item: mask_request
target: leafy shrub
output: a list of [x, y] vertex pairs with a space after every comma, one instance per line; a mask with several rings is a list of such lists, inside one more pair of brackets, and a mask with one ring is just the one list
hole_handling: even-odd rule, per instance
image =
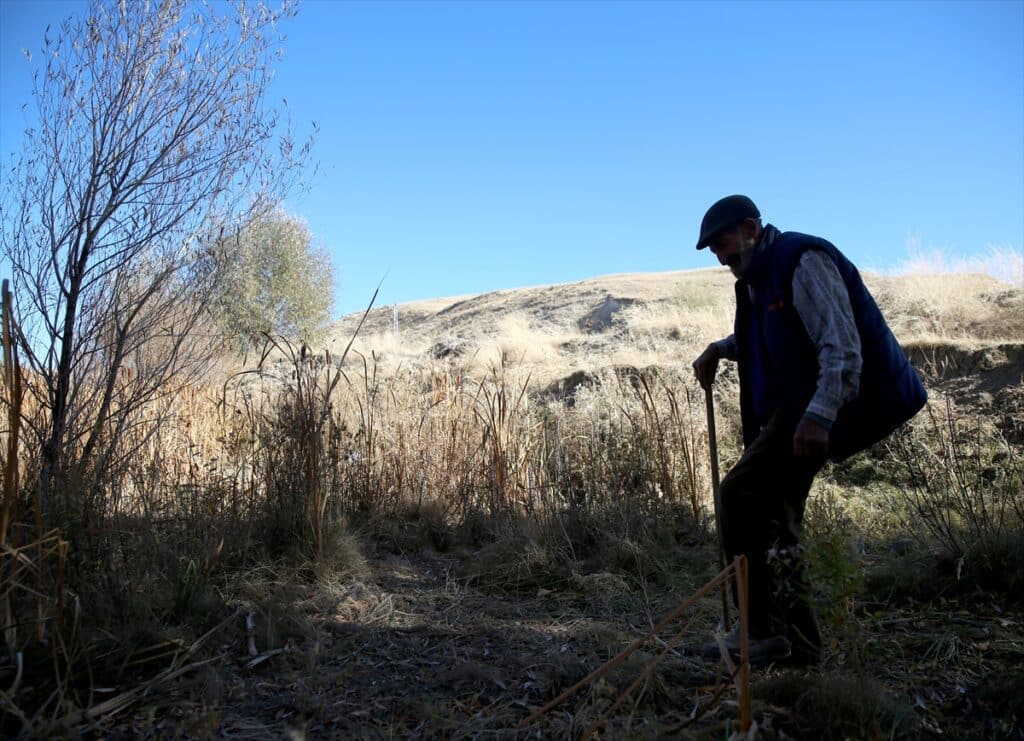
[[221, 238], [214, 249], [222, 269], [222, 278], [215, 295], [214, 314], [226, 332], [244, 350], [255, 340], [266, 334], [282, 335], [292, 340], [319, 341], [324, 336], [333, 303], [333, 271], [329, 255], [325, 250], [315, 245], [308, 226], [297, 217], [278, 210], [265, 218], [252, 222], [232, 236]]
[[860, 593], [863, 582], [863, 564], [855, 546], [858, 536], [856, 527], [837, 495], [835, 487], [827, 485], [818, 490], [808, 501], [805, 517], [807, 566], [813, 584], [817, 593], [817, 607], [821, 615], [831, 623], [843, 622], [849, 615], [853, 599]]

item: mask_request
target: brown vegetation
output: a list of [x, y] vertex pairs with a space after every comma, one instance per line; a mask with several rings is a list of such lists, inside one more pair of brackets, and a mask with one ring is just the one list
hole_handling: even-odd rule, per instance
[[[400, 307], [376, 309], [346, 357], [353, 322], [339, 324], [337, 346], [314, 352], [279, 341], [255, 361], [158, 403], [164, 424], [134, 445], [123, 475], [105, 489], [91, 521], [71, 523], [82, 535], [41, 531], [34, 519], [39, 450], [10, 444], [21, 420], [14, 413], [3, 433], [4, 465], [16, 482], [5, 488], [2, 577], [5, 651], [0, 668], [5, 733], [139, 733], [278, 737], [286, 731], [333, 736], [515, 735], [518, 722], [626, 646], [716, 573], [703, 400], [688, 364], [705, 342], [729, 332], [731, 283], [721, 270], [654, 276], [627, 276]], [[973, 277], [954, 284], [964, 297], [942, 304], [951, 291], [915, 288], [925, 278], [872, 280], [887, 315], [928, 374], [931, 410], [888, 444], [827, 470], [807, 512], [811, 559], [829, 643], [821, 671], [798, 676], [765, 670], [755, 677], [755, 717], [764, 736], [914, 737], [924, 733], [1005, 734], [1020, 728], [1021, 708], [1003, 700], [994, 682], [1020, 685], [1022, 530], [1021, 292]], [[606, 736], [726, 735], [737, 713], [728, 701], [690, 723], [713, 694], [718, 672], [684, 644], [671, 650], [634, 698], [610, 716]], [[547, 736], [577, 735], [590, 726], [661, 648], [654, 644], [530, 729]], [[735, 378], [727, 369], [716, 387], [723, 468], [738, 454]], [[714, 626], [715, 600], [710, 599], [692, 637], [698, 644]], [[4, 412], [16, 410], [15, 374], [7, 372]], [[46, 410], [27, 405], [24, 425]]]

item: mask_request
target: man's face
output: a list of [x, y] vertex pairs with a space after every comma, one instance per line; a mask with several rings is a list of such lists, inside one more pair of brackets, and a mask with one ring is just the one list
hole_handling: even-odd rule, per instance
[[749, 258], [753, 250], [752, 240], [745, 239], [741, 230], [737, 228], [716, 235], [709, 244], [709, 248], [722, 265], [729, 267], [735, 277], [740, 278], [743, 272], [749, 263]]
[[752, 228], [745, 225], [740, 225], [733, 229], [729, 229], [715, 236], [709, 243], [709, 248], [722, 265], [729, 267], [735, 277], [740, 278], [749, 265], [757, 244], [756, 226]]

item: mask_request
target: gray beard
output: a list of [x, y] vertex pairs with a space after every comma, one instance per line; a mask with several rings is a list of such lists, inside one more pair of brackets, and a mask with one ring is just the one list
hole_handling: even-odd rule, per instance
[[755, 239], [745, 240], [741, 240], [741, 248], [739, 253], [731, 257], [727, 262], [731, 271], [736, 278], [742, 278], [744, 274], [749, 267], [756, 250], [757, 242]]

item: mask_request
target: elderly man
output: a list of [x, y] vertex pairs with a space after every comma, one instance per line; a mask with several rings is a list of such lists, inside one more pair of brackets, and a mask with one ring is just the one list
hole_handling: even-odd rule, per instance
[[[828, 457], [837, 462], [877, 442], [915, 414], [926, 402], [926, 392], [852, 263], [825, 239], [762, 225], [759, 210], [748, 196], [732, 195], [713, 203], [702, 221], [696, 249], [707, 247], [737, 278], [734, 334], [711, 344], [692, 364], [701, 386], [711, 387], [721, 358], [738, 362], [744, 453], [721, 483], [721, 535], [728, 559], [743, 553], [749, 560], [751, 658], [759, 663], [776, 661], [808, 666], [820, 662], [821, 638], [809, 599], [809, 588], [802, 565], [800, 539], [805, 504], [812, 482]], [[725, 637], [731, 653], [739, 650], [738, 630]]]

